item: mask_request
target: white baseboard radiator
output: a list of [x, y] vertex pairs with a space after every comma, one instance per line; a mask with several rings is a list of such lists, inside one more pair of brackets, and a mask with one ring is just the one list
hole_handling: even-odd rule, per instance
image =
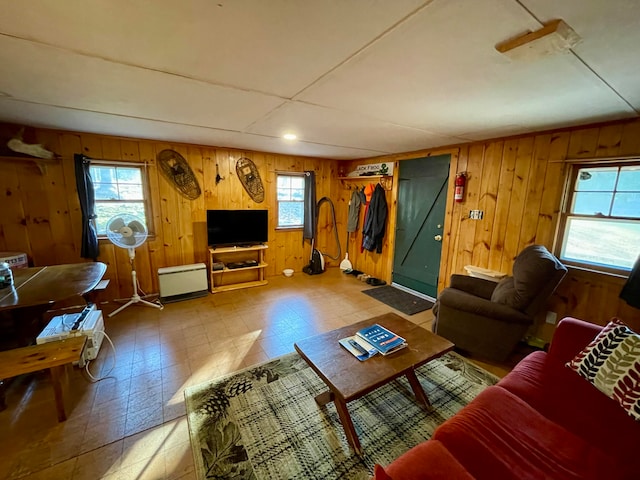
[[195, 298], [208, 295], [207, 269], [204, 263], [196, 264], [159, 268], [158, 273], [160, 296], [162, 302], [171, 302]]

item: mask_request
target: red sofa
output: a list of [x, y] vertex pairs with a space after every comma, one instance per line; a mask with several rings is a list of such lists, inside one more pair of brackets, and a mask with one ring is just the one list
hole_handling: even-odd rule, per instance
[[555, 479], [640, 479], [640, 424], [615, 402], [565, 365], [601, 331], [602, 327], [573, 318], [565, 318], [557, 326], [549, 352], [534, 352], [524, 359], [496, 385], [486, 389], [457, 414], [437, 428], [431, 439], [413, 448], [384, 468], [376, 465], [375, 480], [478, 479]]

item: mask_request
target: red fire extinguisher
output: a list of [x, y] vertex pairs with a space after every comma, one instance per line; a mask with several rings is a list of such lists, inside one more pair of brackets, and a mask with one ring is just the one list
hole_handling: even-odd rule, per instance
[[454, 198], [455, 202], [462, 202], [464, 194], [464, 189], [466, 182], [466, 172], [461, 172], [456, 175], [455, 182], [455, 189]]

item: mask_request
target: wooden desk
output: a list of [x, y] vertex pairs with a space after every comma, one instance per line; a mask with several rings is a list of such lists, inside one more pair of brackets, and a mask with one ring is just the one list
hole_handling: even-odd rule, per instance
[[14, 270], [14, 287], [0, 290], [0, 311], [22, 308], [49, 305], [77, 295], [84, 295], [94, 289], [106, 272], [106, 264], [99, 262], [87, 262], [83, 263], [58, 265]]

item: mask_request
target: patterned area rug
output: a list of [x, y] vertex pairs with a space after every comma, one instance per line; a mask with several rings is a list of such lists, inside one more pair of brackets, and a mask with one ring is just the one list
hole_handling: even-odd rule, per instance
[[380, 388], [362, 398], [349, 403], [348, 407], [364, 451], [363, 457], [356, 456], [350, 449], [333, 403], [319, 408], [313, 398], [326, 390], [325, 385], [295, 352], [271, 361], [189, 389], [185, 393], [188, 421], [198, 479], [268, 480], [273, 479], [366, 479], [373, 474], [374, 463], [387, 464], [410, 448], [429, 438], [436, 427], [453, 415], [485, 388], [498, 380], [493, 375], [471, 364], [455, 353], [450, 353], [419, 368], [417, 375], [433, 406], [431, 411], [421, 408], [414, 400], [410, 386], [404, 377]]
[[432, 302], [392, 286], [384, 286], [362, 291], [365, 294], [408, 315], [412, 315], [432, 308], [434, 304]]

